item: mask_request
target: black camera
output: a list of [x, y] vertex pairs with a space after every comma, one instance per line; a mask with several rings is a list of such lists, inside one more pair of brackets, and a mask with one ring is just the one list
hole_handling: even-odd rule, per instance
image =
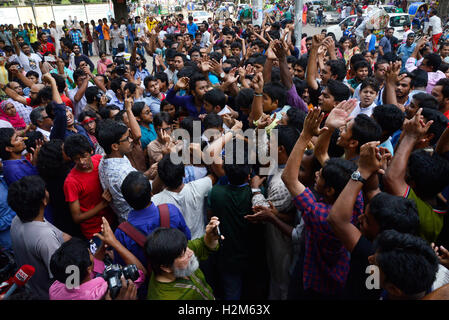
[[122, 288], [121, 277], [123, 275], [125, 279], [129, 279], [135, 282], [139, 277], [139, 273], [136, 265], [133, 264], [123, 267], [117, 264], [111, 264], [106, 266], [105, 265], [105, 269], [103, 273], [103, 278], [107, 281], [109, 290], [112, 299], [115, 299]]
[[117, 65], [115, 69], [116, 73], [120, 76], [124, 76], [124, 74], [125, 74], [127, 70], [125, 65], [123, 64], [119, 64], [121, 65]]
[[[100, 100], [103, 96], [104, 95], [100, 92], [98, 92], [96, 96], [97, 100], [100, 101]], [[108, 103], [112, 100], [111, 99], [109, 96], [105, 95], [107, 99], [107, 103]]]

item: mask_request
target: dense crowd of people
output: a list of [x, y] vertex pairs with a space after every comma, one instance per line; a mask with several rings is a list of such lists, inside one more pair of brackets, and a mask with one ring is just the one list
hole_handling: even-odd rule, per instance
[[[449, 226], [447, 210], [449, 193], [449, 43], [437, 44], [426, 36], [416, 42], [413, 32], [406, 32], [399, 47], [391, 45], [392, 33], [388, 28], [379, 40], [367, 29], [360, 37], [347, 32], [339, 39], [325, 31], [295, 39], [293, 19], [276, 20], [266, 14], [261, 26], [234, 20], [193, 22], [193, 17], [180, 14], [173, 18], [137, 17], [133, 20], [86, 22], [67, 21], [62, 28], [51, 25], [0, 26], [0, 153], [2, 173], [0, 187], [0, 297], [11, 299], [90, 300], [113, 299], [189, 300], [428, 299], [445, 299], [449, 293]], [[16, 290], [11, 289], [16, 269], [27, 264], [35, 270], [25, 285]], [[100, 56], [96, 66], [89, 57], [94, 51]]]

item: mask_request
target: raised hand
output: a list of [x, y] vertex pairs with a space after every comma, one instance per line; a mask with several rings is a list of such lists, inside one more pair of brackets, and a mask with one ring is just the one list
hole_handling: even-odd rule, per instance
[[125, 94], [124, 105], [126, 110], [131, 110], [132, 106], [133, 106], [134, 100], [131, 96], [128, 96], [128, 91], [126, 91]]
[[181, 77], [177, 82], [175, 86], [175, 91], [180, 90], [187, 90], [189, 86], [189, 78], [187, 77]]
[[325, 124], [329, 129], [335, 129], [339, 128], [343, 126], [350, 121], [350, 114], [357, 104], [357, 99], [352, 99], [340, 102], [337, 106], [332, 109], [327, 118]]
[[366, 173], [366, 176], [370, 176], [374, 173], [380, 170], [382, 166], [382, 157], [379, 148], [377, 148], [380, 142], [378, 141], [372, 141], [362, 145], [360, 149], [360, 156], [358, 164], [361, 173]]
[[276, 56], [280, 61], [285, 59], [287, 55], [287, 51], [284, 45], [282, 44], [284, 43], [279, 40], [275, 40], [272, 49], [273, 51]]
[[404, 136], [409, 136], [413, 137], [418, 140], [422, 138], [422, 137], [428, 130], [432, 124], [434, 120], [431, 120], [426, 123], [425, 124], [424, 119], [421, 114], [422, 112], [422, 108], [420, 108], [413, 118], [409, 120], [405, 119], [403, 127], [403, 132]]
[[312, 48], [318, 50], [319, 47], [323, 44], [324, 36], [320, 34], [316, 34], [318, 35], [314, 35], [312, 39]]
[[263, 90], [264, 82], [262, 73], [258, 72], [260, 73], [255, 74], [255, 75], [252, 80], [254, 91], [255, 94], [263, 94]]
[[390, 62], [390, 64], [386, 72], [386, 81], [391, 84], [395, 86], [398, 80], [401, 67], [401, 61], [397, 61], [395, 62]]
[[312, 138], [314, 136], [318, 136], [328, 129], [327, 127], [319, 128], [325, 114], [321, 112], [321, 108], [317, 107], [319, 108], [313, 108], [313, 109], [309, 111], [304, 122], [302, 134], [306, 135], [308, 138]]

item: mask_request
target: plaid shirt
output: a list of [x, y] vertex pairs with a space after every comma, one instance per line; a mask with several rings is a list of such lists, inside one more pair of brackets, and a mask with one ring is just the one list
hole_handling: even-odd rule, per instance
[[131, 164], [127, 157], [125, 156], [122, 158], [102, 158], [99, 165], [99, 177], [103, 190], [108, 189], [112, 196], [112, 201], [110, 202], [110, 206], [118, 217], [120, 223], [127, 220], [128, 214], [132, 209], [122, 195], [121, 188], [122, 183], [128, 174], [133, 171], [137, 171]]
[[11, 98], [7, 100], [13, 104], [15, 105], [16, 111], [20, 117], [24, 120], [27, 125], [31, 123], [30, 116], [30, 114], [33, 109], [32, 107], [24, 105], [22, 103], [15, 101]]
[[[335, 237], [326, 219], [332, 206], [323, 202], [319, 202], [308, 187], [304, 192], [295, 197], [294, 201], [297, 208], [301, 210], [305, 225], [305, 254], [303, 270], [303, 277], [304, 289], [311, 289], [319, 293], [330, 295], [340, 293], [345, 284], [349, 270], [350, 254], [343, 246], [340, 240]], [[357, 198], [353, 213], [352, 223], [356, 222], [358, 217], [363, 211], [363, 200], [361, 192]]]
[[80, 48], [81, 50], [82, 46], [82, 35], [80, 31], [78, 30], [73, 31], [73, 30], [69, 33], [73, 43], [77, 44]]

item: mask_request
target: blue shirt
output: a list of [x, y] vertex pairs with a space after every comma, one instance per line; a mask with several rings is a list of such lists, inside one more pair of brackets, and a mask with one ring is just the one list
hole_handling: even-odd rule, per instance
[[195, 34], [198, 30], [198, 26], [194, 23], [192, 21], [192, 24], [187, 24], [188, 33], [193, 35], [194, 37], [195, 35]]
[[204, 105], [202, 105], [200, 111], [198, 112], [197, 108], [194, 102], [194, 97], [190, 95], [184, 96], [177, 96], [175, 91], [173, 89], [169, 89], [166, 96], [166, 101], [174, 105], [175, 106], [184, 108], [189, 114], [189, 116], [191, 116], [197, 119], [199, 114], [207, 113], [206, 112], [204, 108]]
[[407, 44], [402, 44], [399, 48], [397, 52], [397, 55], [401, 57], [402, 62], [402, 66], [400, 72], [405, 72], [407, 71], [405, 67], [406, 62], [413, 52], [416, 46], [416, 45], [414, 42], [411, 46], [407, 46]]
[[[151, 234], [156, 228], [160, 227], [160, 217], [158, 208], [152, 202], [151, 205], [141, 210], [132, 210], [128, 215], [128, 222], [145, 235]], [[143, 249], [133, 240], [121, 230], [117, 228], [115, 232], [115, 235], [118, 241], [124, 245], [130, 252], [134, 254], [145, 267], [147, 266], [147, 260]], [[170, 227], [178, 229], [184, 233], [188, 240], [192, 239], [190, 230], [187, 226], [180, 210], [174, 204], [167, 204], [170, 215]], [[116, 262], [122, 265], [126, 265], [118, 254], [114, 254]]]
[[132, 41], [134, 40], [134, 28], [135, 30], [134, 24], [128, 24], [127, 29], [129, 39]]
[[390, 52], [391, 52], [391, 45], [390, 40], [386, 37], [385, 36], [380, 40], [379, 45], [380, 46], [382, 46], [383, 52], [384, 54]]
[[143, 84], [144, 79], [149, 76], [150, 76], [150, 74], [147, 69], [143, 68], [142, 70], [137, 69], [135, 73], [135, 77], [134, 77], [136, 81], [139, 78], [139, 76]]
[[140, 126], [142, 135], [140, 140], [142, 145], [142, 148], [144, 151], [149, 143], [157, 138], [157, 136], [156, 132], [152, 123], [149, 125], [149, 129], [141, 125]]
[[3, 160], [3, 171], [5, 180], [8, 186], [14, 182], [26, 176], [39, 175], [37, 169], [23, 156], [22, 159], [14, 160]]
[[143, 99], [143, 100], [145, 103], [150, 109], [153, 115], [154, 115], [160, 112], [160, 106], [161, 102], [158, 98], [154, 97], [149, 94], [147, 94]]
[[98, 38], [100, 40], [104, 40], [104, 37], [102, 29], [102, 25], [97, 25], [95, 28], [98, 33], [99, 33]]
[[0, 176], [0, 246], [8, 250], [12, 251], [11, 241], [10, 234], [10, 228], [12, 220], [17, 214], [9, 207], [7, 200], [8, 191], [8, 187], [4, 178]]

